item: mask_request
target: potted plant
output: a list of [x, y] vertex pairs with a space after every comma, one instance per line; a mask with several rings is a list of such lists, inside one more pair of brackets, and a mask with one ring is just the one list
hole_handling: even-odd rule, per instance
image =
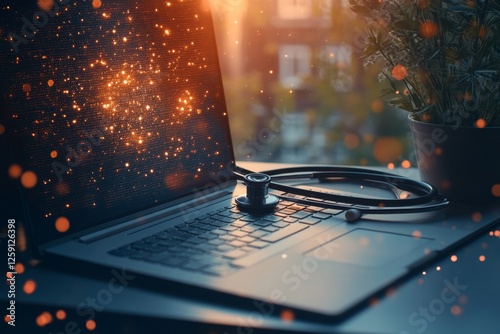
[[380, 79], [389, 85], [382, 90], [382, 97], [391, 105], [409, 112], [409, 120], [421, 178], [437, 187], [439, 191], [456, 201], [496, 202], [500, 201], [500, 0], [350, 0], [351, 9], [366, 19], [363, 59], [365, 65], [376, 64], [381, 65]]

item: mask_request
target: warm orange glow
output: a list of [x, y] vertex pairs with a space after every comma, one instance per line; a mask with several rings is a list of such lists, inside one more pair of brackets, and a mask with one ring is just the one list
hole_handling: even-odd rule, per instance
[[495, 232], [494, 230], [494, 236], [496, 237], [500, 237], [500, 230], [496, 230]]
[[477, 212], [475, 213], [473, 213], [472, 216], [472, 220], [477, 223], [481, 221], [482, 220], [482, 216], [481, 213]]
[[344, 138], [344, 146], [349, 149], [354, 149], [358, 147], [360, 142], [359, 138], [357, 135], [353, 134], [347, 134]]
[[450, 312], [455, 316], [459, 316], [462, 312], [462, 310], [460, 306], [456, 305], [455, 305], [451, 307]]
[[63, 233], [67, 232], [68, 231], [70, 227], [70, 223], [68, 219], [65, 217], [60, 217], [56, 219], [55, 223], [55, 227], [58, 232]]
[[58, 310], [55, 314], [56, 318], [59, 320], [64, 320], [66, 317], [66, 313], [65, 311], [61, 309], [62, 310]]
[[382, 112], [384, 108], [384, 104], [383, 103], [380, 99], [377, 99], [373, 101], [371, 105], [371, 108], [374, 113], [378, 113]]
[[495, 184], [492, 188], [492, 192], [493, 196], [498, 197], [500, 197], [500, 184]]
[[33, 280], [28, 280], [24, 283], [23, 287], [23, 291], [28, 295], [29, 295], [35, 292], [36, 288], [36, 282]]
[[374, 297], [370, 299], [369, 303], [370, 307], [374, 307], [378, 305], [379, 304], [379, 300], [376, 298]]
[[50, 154], [51, 158], [55, 159], [56, 157], [57, 159], [58, 153], [58, 152], [54, 150], [54, 152], [53, 150]]
[[102, 4], [101, 0], [93, 0], [92, 5], [95, 9], [99, 8], [103, 5]]
[[450, 259], [452, 262], [457, 262], [458, 261], [458, 257], [456, 255], [452, 255]]
[[36, 186], [38, 180], [37, 176], [34, 172], [30, 171], [27, 171], [23, 173], [21, 177], [21, 183], [23, 186], [24, 187], [28, 189], [35, 187], [35, 184]]
[[92, 331], [96, 329], [96, 322], [93, 320], [89, 320], [86, 322], [86, 326], [87, 330]]
[[359, 242], [362, 247], [366, 247], [368, 246], [370, 242], [368, 238], [367, 237], [363, 237], [361, 238], [360, 238]]
[[441, 271], [441, 267], [439, 266], [437, 266], [436, 269], [436, 271]]
[[7, 324], [9, 321], [10, 323], [11, 319], [10, 315], [5, 315], [4, 320]]
[[401, 165], [404, 169], [408, 169], [411, 168], [411, 162], [408, 160], [404, 160], [401, 164]]
[[31, 89], [32, 89], [30, 84], [26, 83], [24, 84], [23, 84], [22, 88], [25, 93], [27, 93], [31, 91]]
[[398, 139], [391, 137], [382, 137], [377, 139], [374, 145], [373, 152], [375, 159], [382, 164], [388, 164], [396, 160], [402, 155], [403, 151], [403, 147], [401, 143]]
[[25, 266], [21, 263], [16, 263], [15, 267], [15, 271], [19, 274], [23, 274], [25, 271]]
[[413, 237], [418, 239], [422, 237], [422, 232], [418, 230], [416, 230], [412, 232], [412, 237]]
[[11, 178], [16, 179], [20, 177], [22, 173], [22, 169], [20, 165], [14, 164], [10, 166], [8, 170], [8, 174]]
[[417, 4], [418, 8], [423, 9], [424, 9], [428, 8], [430, 4], [430, 0], [417, 0]]
[[49, 324], [53, 321], [53, 319], [52, 315], [48, 312], [42, 312], [36, 319], [36, 323], [39, 327], [43, 327]]
[[484, 262], [486, 259], [487, 258], [483, 255], [481, 255], [480, 257], [479, 255], [479, 260], [480, 262]]
[[485, 120], [481, 118], [477, 120], [475, 124], [477, 128], [482, 128], [486, 127], [487, 124]]
[[50, 79], [49, 79], [47, 83], [49, 87], [52, 87], [54, 84], [54, 80]]
[[52, 8], [54, 4], [54, 0], [38, 0], [37, 4], [39, 8], [45, 11], [50, 11]]
[[2, 124], [0, 124], [0, 135], [4, 134], [5, 132], [5, 126]]
[[388, 169], [393, 170], [395, 168], [395, 164], [393, 163], [389, 163], [388, 165]]
[[419, 27], [419, 31], [421, 36], [429, 39], [435, 37], [438, 31], [438, 27], [437, 24], [431, 21], [426, 21], [428, 22], [422, 22]]
[[400, 64], [398, 64], [394, 66], [391, 73], [394, 79], [399, 80], [404, 80], [408, 74], [407, 68], [404, 66]]
[[438, 146], [435, 150], [435, 154], [439, 156], [440, 155], [442, 155], [443, 151], [443, 149], [439, 147]]

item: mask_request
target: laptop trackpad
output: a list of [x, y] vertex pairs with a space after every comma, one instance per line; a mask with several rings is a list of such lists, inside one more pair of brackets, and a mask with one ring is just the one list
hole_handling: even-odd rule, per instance
[[428, 238], [416, 238], [410, 235], [397, 234], [373, 230], [361, 229], [356, 229], [333, 240], [319, 246], [304, 255], [315, 256], [315, 251], [321, 247], [329, 250], [321, 260], [353, 264], [374, 268], [383, 266], [411, 252], [422, 248], [422, 246], [433, 240]]

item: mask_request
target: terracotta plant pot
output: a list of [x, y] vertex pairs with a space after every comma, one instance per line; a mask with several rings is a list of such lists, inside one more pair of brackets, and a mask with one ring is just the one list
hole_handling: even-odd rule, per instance
[[417, 121], [409, 117], [420, 176], [422, 180], [436, 187], [440, 193], [448, 197], [452, 202], [475, 203], [500, 203], [500, 127], [489, 128], [461, 127], [432, 124]]

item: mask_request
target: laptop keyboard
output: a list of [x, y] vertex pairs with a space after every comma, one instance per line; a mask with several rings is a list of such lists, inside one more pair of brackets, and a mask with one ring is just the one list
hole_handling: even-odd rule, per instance
[[113, 250], [109, 252], [111, 255], [130, 258], [212, 275], [223, 276], [230, 274], [241, 268], [233, 262], [263, 249], [322, 221], [340, 213], [342, 211], [312, 206], [304, 206], [291, 202], [282, 201], [274, 212], [263, 215], [252, 214], [240, 211], [236, 206], [227, 207], [204, 215], [193, 220], [162, 231]]

